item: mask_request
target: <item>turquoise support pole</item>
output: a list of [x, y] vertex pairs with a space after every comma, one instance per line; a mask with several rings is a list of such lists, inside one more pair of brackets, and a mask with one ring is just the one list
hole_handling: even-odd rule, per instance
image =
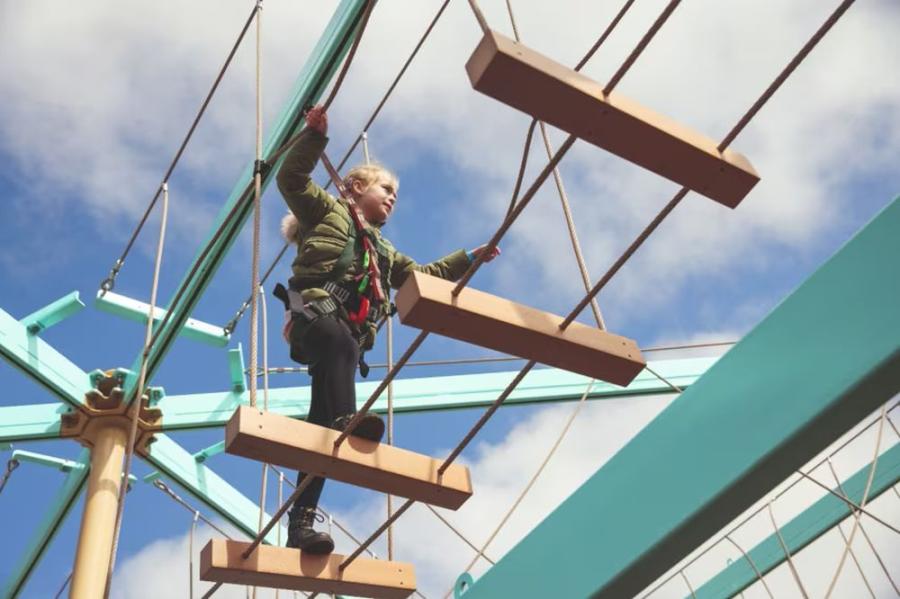
[[84, 303], [79, 300], [79, 291], [73, 291], [67, 295], [23, 318], [20, 322], [27, 330], [31, 334], [37, 334], [46, 329], [77, 313], [85, 307]]
[[37, 336], [29, 334], [26, 327], [0, 308], [0, 355], [59, 399], [73, 406], [83, 405], [84, 401], [84, 393], [92, 387], [87, 374], [48, 344]]
[[[832, 494], [827, 494], [779, 529], [790, 554], [794, 555], [827, 532], [851, 514], [848, 504]], [[759, 579], [746, 559], [740, 558], [695, 591], [696, 599], [726, 599], [737, 595]], [[900, 444], [896, 444], [879, 457], [868, 500], [871, 501], [900, 482]], [[764, 576], [785, 561], [785, 555], [777, 536], [773, 534], [747, 552], [754, 564]], [[858, 505], [861, 501], [871, 467], [867, 465], [843, 482], [842, 487], [852, 501]], [[862, 519], [865, 523], [869, 518], [863, 514]], [[840, 489], [834, 488], [835, 492], [840, 493]]]
[[[216, 224], [180, 285], [168, 309], [172, 313], [169, 321], [159, 329], [158, 334], [148, 353], [148, 381], [152, 377], [205, 290], [252, 211], [253, 183], [252, 163], [243, 172], [217, 219]], [[279, 120], [268, 136], [263, 155], [269, 156], [286, 142], [303, 124], [303, 108], [314, 103], [321, 95], [351, 45], [354, 31], [363, 12], [366, 0], [342, 0], [301, 73], [292, 95]], [[126, 397], [132, 398], [137, 377], [130, 377], [126, 387]], [[269, 183], [276, 168], [262, 176], [263, 188]], [[141, 357], [139, 355], [132, 370], [139, 372]]]
[[900, 255], [900, 200], [895, 200], [688, 389], [475, 583], [466, 594], [467, 599], [528, 596], [632, 598], [823, 449], [900, 390], [900, 261], [892, 258]]
[[55, 497], [36, 533], [23, 552], [19, 562], [3, 585], [0, 597], [13, 599], [19, 595], [26, 584], [31, 574], [41, 559], [45, 551], [73, 506], [86, 483], [90, 462], [90, 452], [83, 448], [76, 463], [82, 467], [71, 469], [68, 473], [62, 487]]

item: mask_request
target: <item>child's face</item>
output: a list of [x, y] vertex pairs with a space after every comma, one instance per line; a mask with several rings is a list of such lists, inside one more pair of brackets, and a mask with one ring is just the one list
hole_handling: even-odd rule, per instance
[[390, 216], [397, 201], [394, 181], [389, 177], [381, 176], [367, 188], [361, 180], [354, 181], [352, 186], [356, 202], [368, 222], [376, 224], [386, 222]]

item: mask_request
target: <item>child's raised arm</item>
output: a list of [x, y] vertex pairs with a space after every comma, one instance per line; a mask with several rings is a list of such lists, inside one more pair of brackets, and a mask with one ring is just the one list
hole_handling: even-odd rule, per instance
[[310, 110], [307, 116], [307, 126], [301, 133], [297, 141], [287, 154], [277, 176], [277, 184], [289, 208], [303, 226], [310, 226], [319, 222], [334, 206], [336, 200], [322, 188], [311, 180], [310, 176], [327, 144], [327, 116], [319, 106]]

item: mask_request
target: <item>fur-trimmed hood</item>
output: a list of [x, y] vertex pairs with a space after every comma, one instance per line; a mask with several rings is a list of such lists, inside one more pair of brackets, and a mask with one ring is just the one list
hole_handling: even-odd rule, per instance
[[298, 245], [300, 241], [300, 229], [298, 220], [294, 214], [289, 211], [283, 218], [281, 222], [281, 234], [287, 243], [295, 245]]

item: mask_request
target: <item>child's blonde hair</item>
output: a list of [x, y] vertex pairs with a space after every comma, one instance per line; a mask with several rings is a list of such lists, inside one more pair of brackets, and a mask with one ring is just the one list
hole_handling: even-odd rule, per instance
[[[353, 181], [361, 181], [366, 189], [383, 178], [389, 179], [394, 188], [396, 194], [400, 185], [396, 175], [378, 163], [370, 163], [353, 167], [343, 179], [343, 183], [347, 190], [351, 190]], [[281, 221], [281, 232], [283, 237], [288, 243], [298, 245], [301, 241], [299, 223], [294, 214], [289, 211]]]
[[343, 180], [344, 187], [350, 192], [354, 181], [360, 181], [367, 189], [380, 180], [384, 178], [391, 182], [394, 188], [394, 192], [397, 193], [399, 185], [399, 181], [396, 175], [380, 164], [374, 162], [357, 166], [348, 171]]

